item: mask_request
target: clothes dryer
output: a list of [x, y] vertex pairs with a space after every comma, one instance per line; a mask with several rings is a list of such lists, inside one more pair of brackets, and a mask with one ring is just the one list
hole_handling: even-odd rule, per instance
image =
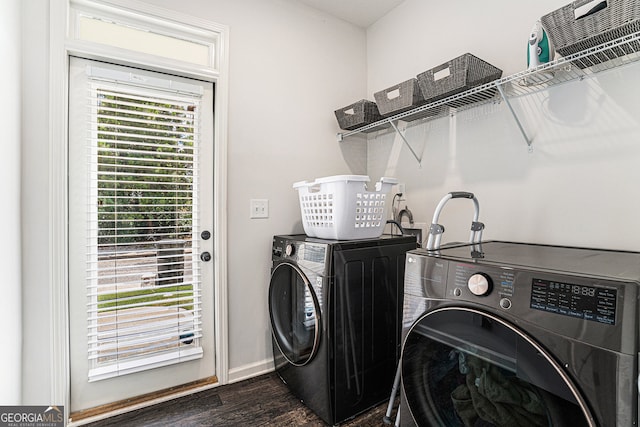
[[400, 422], [402, 426], [612, 426], [638, 426], [638, 290], [640, 278], [640, 253], [492, 241], [473, 245], [454, 245], [432, 251], [418, 249], [407, 254], [406, 266], [401, 369], [402, 383]]
[[388, 399], [393, 382], [396, 365], [399, 361], [405, 253], [417, 246], [414, 236], [396, 236], [384, 235], [379, 238], [340, 241], [311, 238], [304, 235], [274, 236], [272, 254], [273, 259], [269, 292], [269, 302], [275, 370], [293, 393], [328, 424], [338, 424]]

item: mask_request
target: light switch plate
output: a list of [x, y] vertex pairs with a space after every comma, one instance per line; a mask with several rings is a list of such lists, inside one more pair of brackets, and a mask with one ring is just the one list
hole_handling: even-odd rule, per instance
[[264, 218], [268, 218], [269, 216], [268, 199], [250, 199], [250, 218], [253, 219]]

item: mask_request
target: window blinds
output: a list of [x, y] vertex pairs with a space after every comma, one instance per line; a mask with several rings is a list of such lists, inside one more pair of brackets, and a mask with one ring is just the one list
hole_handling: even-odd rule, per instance
[[128, 81], [99, 81], [90, 79], [89, 98], [90, 134], [87, 139], [89, 194], [87, 258], [87, 299], [89, 380], [93, 381], [202, 357], [201, 339], [201, 282], [199, 260], [198, 186], [199, 98], [196, 94], [172, 93], [164, 88], [150, 89], [148, 81], [141, 87]]

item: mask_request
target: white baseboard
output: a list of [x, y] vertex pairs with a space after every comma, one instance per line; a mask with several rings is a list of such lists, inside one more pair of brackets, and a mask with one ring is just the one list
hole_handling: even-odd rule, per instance
[[229, 369], [228, 374], [228, 384], [234, 383], [274, 371], [274, 366], [273, 359], [266, 359], [264, 360], [238, 367]]

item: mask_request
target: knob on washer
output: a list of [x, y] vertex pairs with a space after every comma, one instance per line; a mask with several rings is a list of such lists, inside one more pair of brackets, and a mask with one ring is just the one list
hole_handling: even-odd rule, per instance
[[469, 277], [467, 284], [468, 288], [473, 295], [480, 296], [486, 296], [491, 292], [492, 288], [492, 281], [490, 277], [486, 274], [482, 273], [476, 273]]
[[294, 254], [295, 252], [295, 246], [292, 244], [290, 243], [286, 245], [285, 250], [285, 254], [288, 256], [290, 256]]

